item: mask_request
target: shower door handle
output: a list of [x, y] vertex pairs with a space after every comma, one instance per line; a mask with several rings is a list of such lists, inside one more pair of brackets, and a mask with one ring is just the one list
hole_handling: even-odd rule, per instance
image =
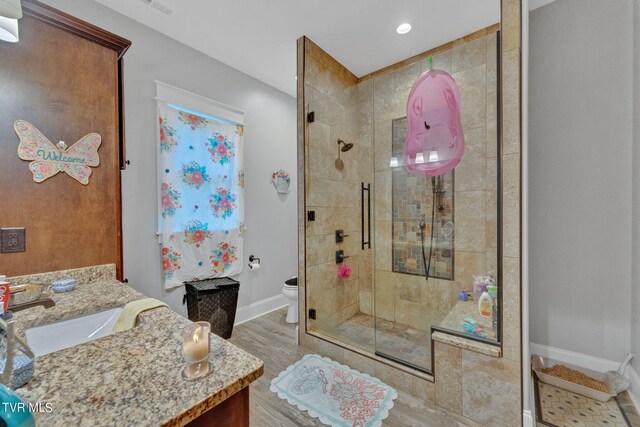
[[[366, 249], [365, 248], [365, 244], [369, 248], [371, 248], [371, 207], [370, 186], [370, 182], [365, 186], [364, 181], [361, 184], [361, 238], [362, 250]], [[364, 225], [365, 217], [365, 190], [367, 193], [367, 238], [365, 242], [365, 223]]]

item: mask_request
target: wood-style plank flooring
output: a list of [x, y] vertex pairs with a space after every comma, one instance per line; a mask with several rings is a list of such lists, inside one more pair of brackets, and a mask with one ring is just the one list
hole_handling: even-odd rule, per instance
[[[324, 425], [304, 412], [286, 402], [269, 390], [271, 380], [310, 351], [295, 344], [295, 325], [290, 325], [285, 322], [286, 309], [281, 309], [235, 327], [230, 341], [264, 361], [264, 375], [251, 385], [250, 396], [250, 406], [251, 426], [259, 427], [320, 426]], [[383, 425], [396, 427], [405, 426], [456, 427], [467, 426], [454, 415], [448, 414], [442, 409], [428, 405], [427, 403], [408, 394], [398, 391], [399, 396]]]

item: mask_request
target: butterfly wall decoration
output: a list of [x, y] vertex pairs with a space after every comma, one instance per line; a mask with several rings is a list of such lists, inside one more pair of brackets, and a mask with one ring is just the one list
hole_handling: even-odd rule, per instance
[[18, 148], [18, 156], [23, 160], [30, 160], [29, 168], [33, 174], [34, 181], [40, 183], [60, 172], [64, 172], [82, 184], [87, 185], [92, 172], [91, 167], [97, 167], [99, 163], [98, 149], [101, 143], [101, 136], [96, 133], [91, 133], [85, 136], [68, 148], [62, 140], [56, 146], [31, 124], [23, 120], [17, 120], [14, 124], [14, 128], [20, 140]]

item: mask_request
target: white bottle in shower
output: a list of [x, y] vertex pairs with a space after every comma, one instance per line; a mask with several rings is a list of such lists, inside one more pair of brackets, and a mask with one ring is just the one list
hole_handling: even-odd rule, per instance
[[483, 287], [483, 292], [480, 297], [478, 301], [478, 307], [480, 316], [487, 318], [491, 318], [493, 314], [493, 302], [491, 297], [487, 290], [486, 286]]

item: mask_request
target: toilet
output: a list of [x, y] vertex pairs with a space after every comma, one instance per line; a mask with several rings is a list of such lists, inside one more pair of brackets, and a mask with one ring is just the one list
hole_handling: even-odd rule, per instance
[[295, 276], [290, 279], [285, 281], [283, 288], [283, 294], [289, 301], [289, 305], [286, 320], [287, 323], [298, 323], [298, 281], [297, 276]]

